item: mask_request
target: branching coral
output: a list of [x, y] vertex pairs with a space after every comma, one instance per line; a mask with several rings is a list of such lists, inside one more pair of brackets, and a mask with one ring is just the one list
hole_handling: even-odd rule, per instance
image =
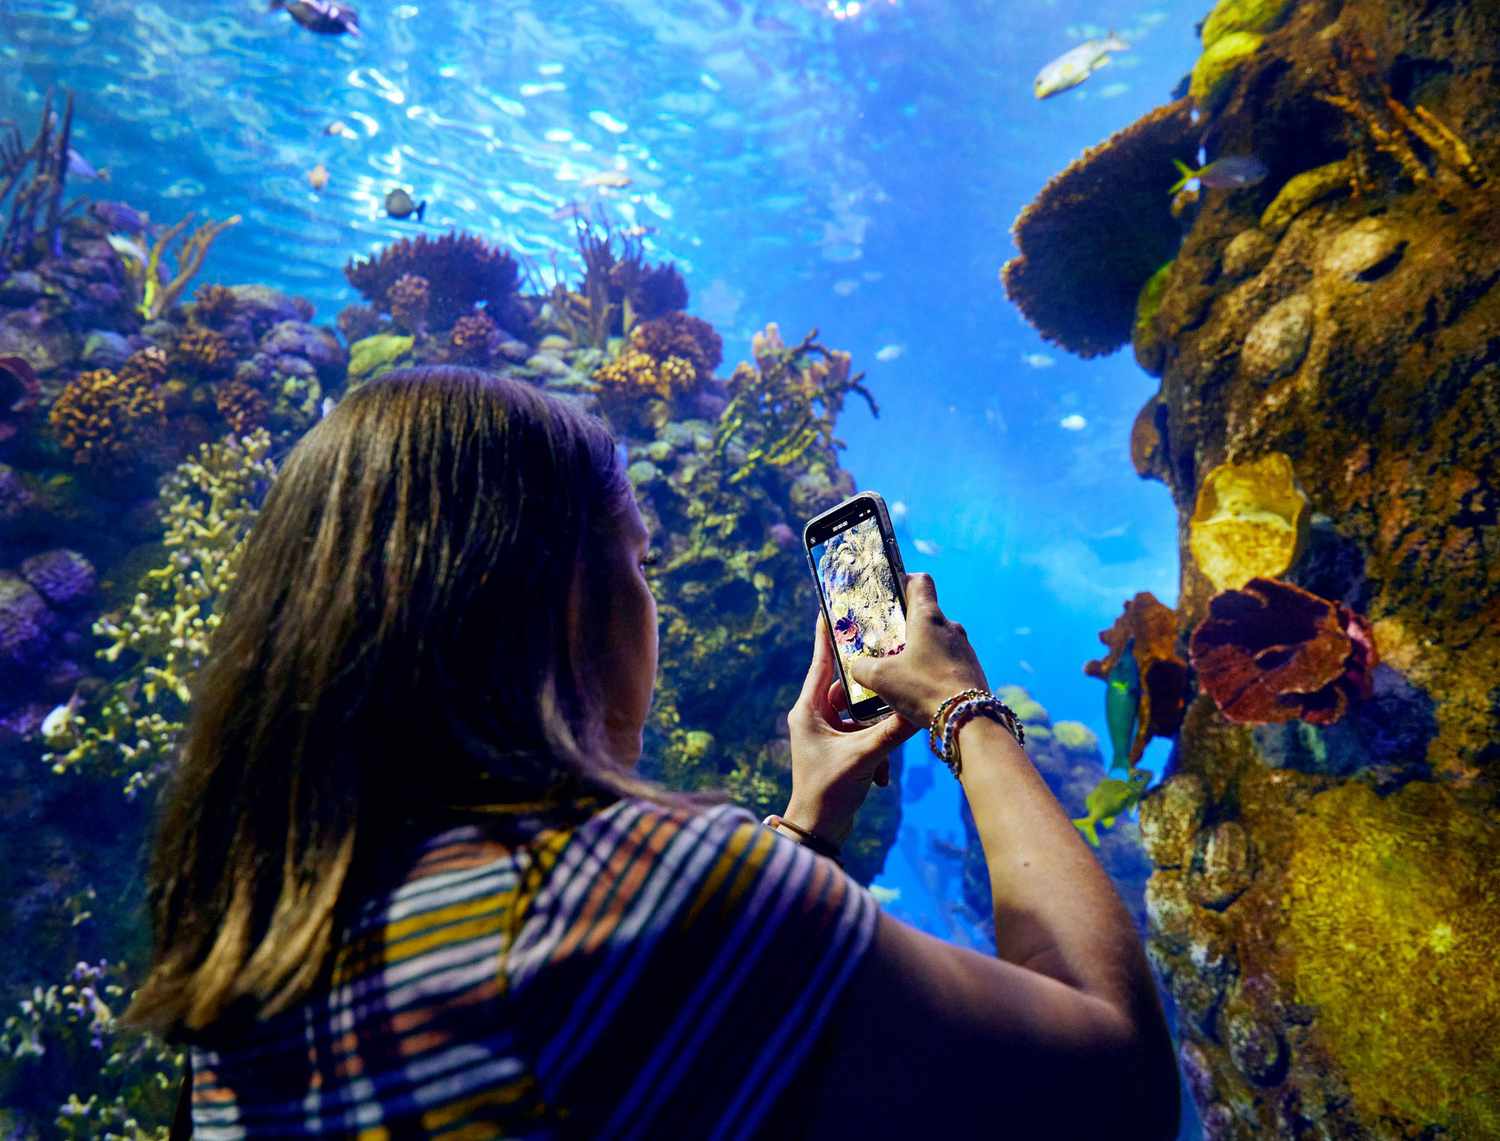
[[124, 779], [127, 797], [152, 784], [171, 761], [191, 698], [190, 685], [207, 652], [208, 641], [220, 618], [216, 609], [233, 579], [240, 551], [274, 472], [269, 434], [262, 429], [242, 438], [231, 438], [205, 445], [166, 480], [162, 494], [166, 563], [145, 573], [126, 613], [101, 617], [93, 631], [110, 642], [98, 655], [111, 663], [128, 654], [131, 664], [125, 675], [111, 685], [97, 708], [85, 708], [68, 731], [72, 739], [61, 742], [69, 748], [43, 756], [58, 774], [78, 770]]
[[0, 267], [16, 267], [31, 263], [53, 251], [58, 243], [62, 218], [73, 207], [61, 205], [68, 169], [74, 96], [69, 92], [60, 118], [52, 109], [52, 94], [46, 96], [37, 135], [29, 146], [24, 144], [19, 130], [11, 123], [0, 136], [0, 211], [10, 199], [10, 212], [0, 232]]
[[1133, 770], [1151, 737], [1172, 737], [1179, 729], [1184, 711], [1187, 685], [1187, 665], [1176, 653], [1177, 615], [1148, 592], [1139, 592], [1125, 604], [1124, 611], [1110, 629], [1100, 632], [1099, 638], [1110, 650], [1104, 658], [1087, 662], [1084, 667], [1085, 674], [1107, 681], [1120, 658], [1126, 653], [1133, 654], [1140, 683], [1136, 729], [1128, 751], [1128, 767]]
[[209, 328], [197, 327], [188, 330], [178, 337], [168, 358], [171, 365], [196, 377], [209, 378], [222, 375], [234, 365], [234, 354], [226, 338], [221, 334]]
[[395, 325], [404, 332], [416, 334], [425, 330], [431, 303], [431, 291], [429, 281], [420, 275], [408, 273], [398, 277], [386, 293], [386, 304]]
[[1348, 34], [1329, 41], [1328, 89], [1314, 95], [1347, 115], [1352, 174], [1351, 189], [1356, 196], [1375, 187], [1371, 150], [1389, 157], [1412, 184], [1421, 186], [1431, 182], [1438, 196], [1447, 200], [1453, 189], [1436, 176], [1449, 175], [1470, 188], [1482, 185], [1487, 177], [1465, 142], [1433, 113], [1419, 104], [1410, 110], [1394, 97], [1388, 85], [1381, 79], [1375, 53], [1358, 37]]
[[684, 279], [673, 263], [645, 266], [638, 275], [635, 308], [642, 320], [651, 320], [686, 308], [689, 300], [688, 290]]
[[241, 216], [235, 215], [222, 222], [207, 222], [193, 230], [185, 239], [174, 257], [177, 273], [163, 284], [161, 274], [163, 261], [173, 242], [185, 232], [194, 215], [190, 213], [180, 221], [163, 232], [152, 245], [146, 266], [143, 297], [139, 307], [141, 315], [149, 319], [158, 319], [175, 304], [199, 269], [213, 241], [221, 234], [241, 221]]
[[[116, 1013], [130, 1000], [120, 964], [78, 962], [64, 982], [36, 988], [5, 1021], [0, 1036], [0, 1085], [15, 1092], [14, 1106], [46, 1117], [58, 1136], [72, 1138], [166, 1138], [184, 1060], [182, 1053], [153, 1036], [120, 1027]], [[53, 1096], [58, 1089], [70, 1090], [66, 1102], [34, 1104], [32, 1098]]]
[[424, 237], [400, 240], [370, 259], [349, 261], [344, 270], [348, 280], [369, 302], [391, 313], [389, 293], [394, 285], [405, 275], [421, 276], [430, 284], [428, 320], [433, 328], [445, 329], [479, 304], [493, 315], [505, 314], [519, 285], [519, 270], [513, 256], [473, 235], [452, 233], [436, 239]]
[[1141, 288], [1177, 252], [1182, 229], [1171, 214], [1163, 176], [1175, 161], [1193, 160], [1201, 129], [1192, 122], [1190, 100], [1183, 99], [1159, 109], [1085, 153], [1050, 181], [1035, 200], [1022, 211], [1011, 231], [1021, 254], [1005, 264], [1000, 275], [1008, 296], [1046, 339], [1086, 358], [1109, 353], [1130, 339]]
[[49, 413], [49, 423], [57, 439], [77, 465], [103, 471], [127, 468], [145, 448], [154, 443], [165, 424], [165, 411], [160, 391], [138, 370], [131, 370], [127, 365], [118, 375], [106, 369], [92, 370], [78, 375], [64, 388]]
[[[577, 247], [586, 272], [578, 292], [572, 292], [559, 282], [549, 297], [549, 307], [556, 322], [576, 344], [604, 348], [610, 337], [630, 334], [638, 321], [662, 317], [687, 306], [687, 288], [674, 265], [647, 265], [638, 239], [622, 236], [616, 253], [616, 235], [606, 226], [598, 231], [583, 219], [577, 219]], [[660, 359], [672, 354], [654, 353]]]
[[730, 403], [723, 412], [715, 441], [714, 456], [725, 457], [732, 442], [745, 449], [744, 461], [725, 475], [729, 484], [739, 483], [763, 466], [781, 467], [796, 462], [816, 443], [834, 446], [833, 426], [849, 392], [861, 395], [877, 417], [878, 405], [862, 382], [864, 373], [852, 374], [849, 353], [828, 349], [816, 342], [817, 330], [813, 330], [795, 347], [787, 348], [774, 322], [751, 340], [755, 366], [741, 362], [729, 380]]
[[1210, 600], [1208, 615], [1192, 633], [1189, 656], [1200, 684], [1228, 719], [1244, 723], [1282, 722], [1299, 718], [1314, 724], [1329, 725], [1343, 717], [1351, 700], [1370, 696], [1371, 674], [1379, 659], [1367, 621], [1349, 608], [1277, 579], [1253, 578], [1242, 589], [1222, 591]]

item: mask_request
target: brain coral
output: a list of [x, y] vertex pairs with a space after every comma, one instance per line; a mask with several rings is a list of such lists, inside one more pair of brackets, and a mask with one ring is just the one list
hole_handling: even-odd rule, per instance
[[1088, 151], [1051, 180], [1018, 217], [1011, 231], [1021, 254], [1005, 264], [1000, 275], [1008, 296], [1046, 339], [1085, 358], [1109, 353], [1130, 340], [1140, 290], [1157, 269], [1173, 258], [1180, 241], [1180, 224], [1171, 216], [1168, 190], [1174, 160], [1193, 161], [1200, 129], [1191, 120], [1191, 103], [1183, 99], [1158, 109]]
[[1198, 565], [1217, 590], [1238, 589], [1254, 577], [1275, 578], [1290, 568], [1306, 538], [1307, 497], [1296, 487], [1290, 458], [1282, 452], [1271, 452], [1258, 459], [1243, 463], [1224, 463], [1212, 469], [1201, 483], [1189, 525], [1189, 546]]
[[75, 377], [63, 390], [49, 413], [49, 423], [60, 444], [79, 466], [101, 469], [127, 466], [142, 450], [154, 441], [166, 422], [162, 397], [139, 370], [131, 370], [128, 362], [118, 375], [108, 370], [92, 370]]

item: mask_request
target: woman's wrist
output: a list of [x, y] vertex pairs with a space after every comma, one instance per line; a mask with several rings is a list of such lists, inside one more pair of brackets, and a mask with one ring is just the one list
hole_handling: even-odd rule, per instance
[[837, 847], [841, 847], [853, 829], [853, 818], [832, 812], [812, 797], [799, 797], [795, 789], [786, 808], [780, 815], [781, 819], [792, 826], [812, 834]]

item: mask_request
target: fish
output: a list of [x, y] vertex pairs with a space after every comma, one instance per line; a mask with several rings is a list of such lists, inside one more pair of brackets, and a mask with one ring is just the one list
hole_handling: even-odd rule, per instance
[[1133, 770], [1128, 781], [1109, 777], [1103, 780], [1085, 797], [1088, 815], [1071, 821], [1091, 845], [1097, 848], [1100, 844], [1096, 825], [1111, 827], [1119, 816], [1137, 804], [1150, 781], [1152, 774], [1146, 769]]
[[1113, 750], [1110, 770], [1131, 769], [1134, 759], [1131, 754], [1139, 723], [1140, 691], [1139, 667], [1133, 655], [1133, 638], [1127, 640], [1123, 651], [1106, 678], [1106, 720]]
[[1086, 418], [1079, 414], [1075, 413], [1066, 416], [1059, 421], [1059, 426], [1066, 430], [1073, 431], [1079, 431], [1083, 429], [1087, 426]]
[[1046, 353], [1034, 352], [1023, 355], [1022, 359], [1025, 364], [1034, 369], [1044, 369], [1052, 367], [1055, 363], [1055, 359]]
[[336, 402], [332, 396], [325, 396], [321, 402], [320, 411], [320, 419], [326, 419], [336, 406]]
[[1168, 194], [1175, 194], [1186, 186], [1188, 182], [1196, 180], [1203, 187], [1215, 189], [1240, 189], [1257, 185], [1266, 178], [1269, 172], [1263, 161], [1252, 155], [1233, 155], [1217, 159], [1195, 170], [1180, 160], [1173, 161], [1181, 176], [1169, 189]]
[[901, 344], [887, 344], [878, 350], [875, 355], [878, 361], [886, 363], [894, 361], [904, 355], [905, 346]]
[[633, 180], [626, 172], [618, 170], [604, 170], [585, 175], [580, 181], [581, 186], [593, 188], [612, 189], [623, 189], [633, 185]]
[[339, 137], [356, 140], [359, 136], [357, 131], [342, 120], [335, 120], [324, 128], [323, 135], [328, 136]]
[[1069, 50], [1043, 67], [1035, 78], [1033, 88], [1035, 97], [1040, 100], [1077, 86], [1085, 81], [1097, 70], [1109, 62], [1110, 53], [1131, 50], [1128, 43], [1112, 33], [1101, 39], [1090, 39]]
[[113, 250], [124, 259], [128, 258], [143, 266], [149, 263], [149, 254], [140, 237], [116, 233], [110, 233], [105, 239]]
[[941, 549], [938, 544], [926, 539], [919, 538], [914, 540], [913, 545], [916, 550], [921, 554], [928, 557], [935, 557], [939, 555]]
[[110, 175], [108, 169], [97, 169], [83, 156], [76, 149], [69, 147], [67, 155], [67, 175], [87, 180], [94, 180], [106, 182], [110, 181]]
[[40, 727], [40, 732], [45, 742], [55, 745], [67, 741], [72, 735], [76, 723], [80, 720], [77, 716], [77, 711], [83, 702], [76, 690], [66, 703], [56, 706], [43, 720]]
[[642, 224], [638, 224], [623, 229], [619, 231], [622, 237], [630, 239], [640, 239], [654, 234], [658, 232], [658, 227]]
[[869, 887], [869, 892], [879, 905], [887, 906], [898, 901], [901, 897], [901, 892], [899, 888], [890, 888], [876, 884]]
[[147, 219], [142, 214], [124, 203], [112, 201], [97, 201], [89, 203], [89, 211], [93, 216], [114, 231], [119, 231], [131, 236], [140, 235], [145, 228]]
[[859, 288], [861, 283], [857, 280], [853, 279], [841, 279], [833, 284], [832, 290], [837, 296], [844, 297], [850, 296]]
[[415, 203], [409, 193], [401, 188], [394, 188], [387, 193], [384, 203], [385, 210], [390, 217], [400, 220], [415, 214], [419, 221], [423, 221], [427, 202]]
[[360, 36], [358, 13], [352, 6], [327, 0], [269, 0], [269, 11], [285, 10], [301, 26], [315, 33], [329, 35], [350, 34]]
[[320, 161], [306, 173], [307, 180], [314, 192], [321, 192], [329, 180], [329, 172]]

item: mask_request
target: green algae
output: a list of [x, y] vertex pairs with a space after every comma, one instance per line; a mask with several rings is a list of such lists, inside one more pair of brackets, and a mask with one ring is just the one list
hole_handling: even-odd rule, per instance
[[351, 388], [371, 379], [395, 366], [411, 353], [414, 342], [414, 337], [387, 333], [382, 333], [365, 338], [351, 345], [348, 372], [349, 383]]
[[1239, 66], [1258, 49], [1263, 39], [1261, 34], [1242, 31], [1230, 31], [1222, 34], [1208, 46], [1193, 68], [1188, 92], [1198, 107], [1206, 111], [1212, 111], [1228, 93], [1231, 82]]
[[1273, 237], [1280, 237], [1296, 217], [1313, 204], [1334, 195], [1348, 192], [1354, 172], [1352, 160], [1346, 158], [1301, 173], [1288, 180], [1263, 212], [1259, 221], [1259, 228]]
[[1262, 34], [1273, 30], [1293, 6], [1294, 0], [1220, 0], [1202, 26], [1201, 39], [1205, 49], [1209, 48], [1224, 36], [1236, 32]]

